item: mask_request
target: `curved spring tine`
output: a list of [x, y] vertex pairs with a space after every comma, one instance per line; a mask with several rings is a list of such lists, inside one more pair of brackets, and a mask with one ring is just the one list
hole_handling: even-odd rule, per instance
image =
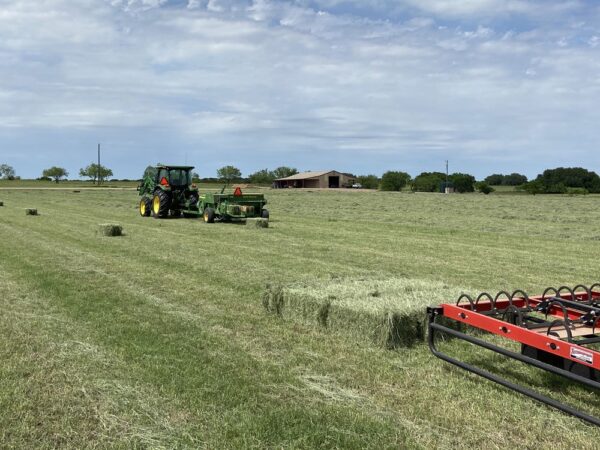
[[542, 301], [544, 301], [548, 292], [552, 291], [554, 292], [554, 296], [558, 296], [559, 295], [558, 290], [552, 287], [549, 287], [545, 289], [542, 295]]
[[589, 291], [593, 291], [595, 287], [596, 288], [600, 288], [600, 283], [595, 283], [591, 285], [589, 289], [591, 290]]
[[570, 288], [567, 286], [562, 286], [558, 288], [557, 292], [557, 296], [560, 297], [561, 297], [560, 293], [565, 290], [567, 290], [571, 295], [571, 299], [572, 301], [576, 301], [574, 290]]
[[591, 305], [592, 304], [592, 300], [591, 289], [581, 283], [573, 288], [573, 291], [575, 294], [576, 295], [577, 290], [583, 290], [586, 292], [587, 298], [587, 304]]
[[[593, 297], [593, 294], [595, 288], [598, 288], [600, 291], [600, 283], [595, 283], [591, 285], [589, 289], [590, 292], [590, 296]], [[593, 298], [592, 297], [591, 301], [593, 305]]]
[[560, 319], [558, 319], [552, 322], [551, 322], [547, 330], [547, 335], [551, 335], [551, 333], [556, 333], [551, 331], [552, 328], [558, 325], [563, 325], [566, 331], [567, 335], [567, 342], [571, 343], [572, 341], [572, 335], [571, 331], [569, 327], [566, 322]]
[[[521, 312], [518, 308], [513, 305], [510, 305], [504, 312], [501, 319], [515, 325], [522, 326], [523, 321], [523, 317]], [[512, 320], [506, 320], [509, 318], [508, 315], [509, 313], [512, 314], [512, 318], [515, 318], [519, 320], [510, 321]]]
[[531, 310], [530, 305], [530, 300], [527, 293], [520, 289], [516, 289], [511, 295], [511, 299], [515, 300], [514, 299], [517, 294], [521, 294], [521, 299], [522, 297], [525, 301], [525, 305], [527, 310]]
[[461, 306], [459, 305], [462, 299], [466, 298], [469, 302], [471, 311], [475, 311], [475, 302], [474, 304], [472, 297], [467, 294], [461, 294], [457, 300], [456, 305], [457, 306]]
[[490, 310], [492, 312], [496, 310], [495, 306], [495, 302], [493, 298], [489, 293], [485, 292], [481, 293], [480, 293], [475, 302], [475, 308], [477, 309], [478, 304], [481, 299], [485, 297], [489, 300], [491, 305]]
[[494, 305], [496, 304], [499, 298], [503, 295], [506, 297], [509, 303], [509, 306], [513, 306], [512, 299], [511, 295], [507, 292], [505, 291], [501, 291], [495, 296], [494, 301]]
[[565, 324], [566, 323], [570, 322], [570, 321], [567, 310], [565, 307], [561, 302], [557, 301], [551, 301], [546, 311], [545, 316], [547, 319], [548, 313], [554, 306], [558, 306], [561, 308], [563, 315]]

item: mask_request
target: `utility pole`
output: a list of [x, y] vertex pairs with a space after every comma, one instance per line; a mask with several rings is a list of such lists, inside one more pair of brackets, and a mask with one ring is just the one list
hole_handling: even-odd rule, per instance
[[101, 161], [100, 156], [100, 143], [98, 143], [97, 154], [97, 183], [99, 186], [100, 182], [100, 165]]
[[445, 161], [446, 167], [446, 175], [445, 190], [444, 188], [445, 193], [449, 193], [448, 186], [448, 176], [449, 178], [448, 171], [448, 160]]

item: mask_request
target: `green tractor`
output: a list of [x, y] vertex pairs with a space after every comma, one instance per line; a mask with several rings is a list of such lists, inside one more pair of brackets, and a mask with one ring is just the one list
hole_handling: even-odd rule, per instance
[[197, 187], [192, 182], [192, 166], [175, 166], [159, 164], [155, 167], [150, 166], [146, 168], [141, 184], [137, 188], [141, 198], [139, 206], [140, 215], [144, 217], [152, 216], [156, 218], [180, 217], [183, 212], [184, 217], [198, 217], [201, 212], [198, 207], [199, 196]]
[[240, 187], [236, 187], [233, 193], [225, 193], [225, 188], [222, 189], [220, 193], [208, 193], [200, 195], [198, 206], [203, 218], [206, 223], [212, 223], [216, 221], [237, 222], [241, 222], [249, 218], [259, 217], [269, 219], [269, 213], [265, 206], [267, 202], [263, 194], [254, 193], [248, 194], [243, 194]]

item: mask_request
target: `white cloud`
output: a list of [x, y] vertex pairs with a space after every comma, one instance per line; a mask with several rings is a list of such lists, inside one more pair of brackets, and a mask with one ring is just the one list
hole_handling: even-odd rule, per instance
[[[93, 136], [109, 134], [128, 144], [133, 159], [146, 154], [141, 143], [153, 136], [175, 141], [190, 154], [205, 146], [246, 164], [303, 163], [298, 152], [310, 152], [313, 167], [337, 158], [352, 171], [378, 171], [395, 163], [408, 165], [407, 170], [427, 170], [428, 161], [452, 157], [464, 161], [466, 171], [483, 172], [493, 154], [497, 162], [521, 160], [526, 149], [562, 157], [568, 144], [589, 151], [590, 161], [600, 161], [595, 155], [600, 87], [596, 75], [597, 16], [590, 14], [582, 24], [576, 2], [549, 2], [542, 19], [533, 9], [536, 1], [422, 1], [388, 2], [229, 0], [116, 0], [100, 3], [90, 0], [46, 0], [44, 9], [26, 0], [14, 0], [0, 11], [0, 144], [27, 141], [32, 134], [59, 133], [67, 142], [73, 134]], [[559, 25], [548, 18], [559, 11], [570, 19]], [[516, 14], [529, 24], [525, 28], [505, 18]], [[376, 12], [393, 11], [394, 20], [386, 20]], [[541, 162], [538, 155], [528, 163], [534, 167]]]

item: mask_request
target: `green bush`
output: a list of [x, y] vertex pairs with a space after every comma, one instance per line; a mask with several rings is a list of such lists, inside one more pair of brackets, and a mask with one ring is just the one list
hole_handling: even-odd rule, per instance
[[486, 195], [490, 193], [495, 191], [495, 189], [490, 186], [484, 181], [480, 182], [477, 182], [475, 186], [478, 191]]
[[389, 171], [384, 173], [381, 180], [380, 189], [383, 191], [399, 191], [408, 184], [410, 180], [410, 176], [408, 173], [397, 171]]
[[521, 190], [533, 195], [539, 194], [545, 192], [545, 188], [542, 182], [541, 181], [536, 179], [517, 187], [517, 190]]
[[377, 189], [379, 185], [380, 181], [378, 177], [375, 175], [365, 175], [361, 176], [357, 176], [357, 182], [365, 189]]
[[475, 179], [472, 175], [460, 173], [453, 173], [449, 178], [453, 185], [456, 192], [463, 193], [470, 192], [474, 192]]
[[411, 188], [413, 191], [424, 192], [440, 192], [441, 185], [445, 182], [446, 176], [444, 173], [438, 172], [424, 172], [420, 174], [412, 181]]
[[583, 188], [567, 188], [566, 193], [571, 196], [578, 195], [585, 195], [589, 194], [589, 191], [587, 189]]

